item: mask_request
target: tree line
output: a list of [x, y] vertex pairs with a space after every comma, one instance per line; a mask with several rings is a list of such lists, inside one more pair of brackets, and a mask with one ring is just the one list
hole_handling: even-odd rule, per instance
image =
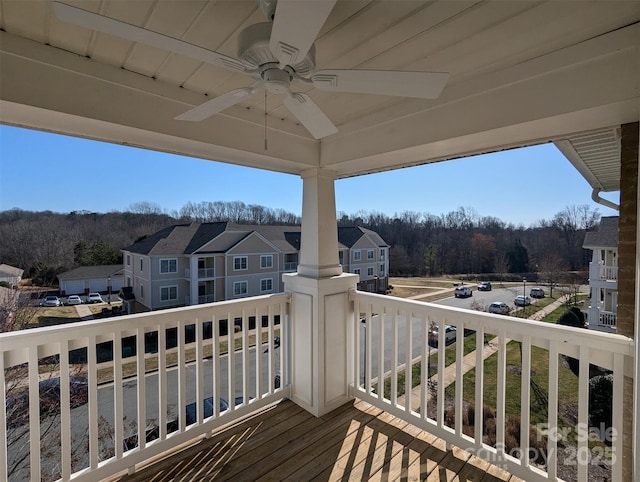
[[[591, 258], [590, 252], [581, 248], [585, 233], [598, 225], [600, 216], [597, 210], [582, 205], [566, 207], [550, 220], [541, 220], [531, 227], [516, 226], [488, 216], [480, 216], [471, 208], [462, 208], [440, 215], [408, 211], [390, 216], [378, 212], [338, 213], [338, 226], [360, 226], [376, 231], [390, 245], [390, 276], [427, 276], [502, 273], [528, 273], [564, 270], [580, 271], [586, 269]], [[166, 213], [155, 203], [135, 203], [125, 212], [98, 213], [83, 211], [60, 213], [49, 211], [36, 212], [17, 209], [0, 211], [0, 262], [24, 269], [25, 275], [40, 284], [55, 283], [57, 274], [79, 266], [122, 263], [120, 250], [161, 229], [177, 223], [231, 221], [241, 224], [300, 224], [301, 218], [293, 213], [238, 201], [231, 202], [217, 201], [213, 202], [188, 203], [176, 212]]]
[[567, 207], [555, 214], [551, 220], [541, 220], [529, 227], [517, 226], [489, 216], [480, 216], [474, 209], [461, 207], [446, 214], [438, 215], [408, 211], [392, 217], [377, 212], [361, 212], [353, 216], [341, 215], [339, 225], [359, 224], [375, 231], [390, 245], [390, 274], [397, 276], [434, 276], [460, 274], [505, 274], [548, 273], [562, 271], [585, 271], [591, 259], [591, 251], [582, 248], [585, 234], [599, 225], [600, 215], [597, 209], [593, 210], [587, 205], [574, 205]]

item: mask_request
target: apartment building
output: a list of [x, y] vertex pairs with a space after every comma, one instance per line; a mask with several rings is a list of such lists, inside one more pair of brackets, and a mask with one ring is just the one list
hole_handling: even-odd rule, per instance
[[[283, 292], [282, 273], [296, 272], [301, 240], [301, 226], [242, 225], [228, 222], [179, 224], [163, 229], [123, 249], [123, 273], [128, 302], [132, 312], [171, 308]], [[339, 257], [344, 271], [360, 275], [358, 289], [371, 292], [384, 292], [388, 285], [389, 247], [377, 233], [361, 227], [338, 227]]]
[[612, 333], [616, 333], [618, 294], [618, 216], [601, 217], [600, 225], [596, 231], [586, 233], [583, 248], [593, 250], [589, 270], [590, 299], [584, 304], [590, 329]]

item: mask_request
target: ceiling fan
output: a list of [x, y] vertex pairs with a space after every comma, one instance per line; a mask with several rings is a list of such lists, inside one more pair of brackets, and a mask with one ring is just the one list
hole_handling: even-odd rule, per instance
[[271, 93], [284, 95], [284, 104], [314, 138], [319, 139], [338, 132], [337, 128], [307, 94], [290, 90], [292, 82], [300, 82], [324, 91], [359, 93], [431, 99], [439, 96], [449, 77], [448, 73], [432, 72], [332, 69], [315, 70], [315, 53], [314, 42], [337, 0], [257, 0], [258, 6], [270, 21], [247, 26], [238, 36], [238, 59], [193, 44], [95, 13], [55, 1], [53, 5], [56, 16], [62, 21], [182, 55], [232, 71], [248, 75], [256, 80], [251, 86], [232, 90], [210, 100], [176, 117], [177, 120], [200, 121], [239, 103], [262, 89]]

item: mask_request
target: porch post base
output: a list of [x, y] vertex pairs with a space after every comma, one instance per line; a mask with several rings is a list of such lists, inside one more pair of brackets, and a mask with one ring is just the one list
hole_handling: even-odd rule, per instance
[[291, 292], [290, 325], [290, 339], [291, 355], [290, 364], [291, 399], [306, 410], [319, 417], [342, 405], [352, 399], [349, 393], [349, 386], [353, 376], [353, 325], [353, 305], [348, 298], [349, 291], [356, 288], [359, 276], [346, 273], [319, 279], [292, 273], [283, 275], [285, 291]]

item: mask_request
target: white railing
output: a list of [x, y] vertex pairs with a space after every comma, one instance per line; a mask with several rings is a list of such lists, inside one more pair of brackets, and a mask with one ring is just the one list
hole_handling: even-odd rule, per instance
[[[633, 341], [623, 336], [566, 327], [553, 324], [442, 306], [355, 291], [350, 297], [354, 302], [355, 321], [354, 395], [528, 481], [558, 480], [558, 466], [574, 464], [578, 481], [588, 481], [590, 465], [606, 464], [611, 466], [611, 480], [622, 480], [622, 409], [623, 375], [632, 376], [633, 360]], [[613, 372], [613, 388], [609, 406], [613, 413], [611, 425], [597, 432], [604, 441], [590, 448], [591, 432], [589, 398], [590, 364]], [[566, 423], [559, 409], [569, 405], [576, 407], [576, 420]], [[458, 337], [445, 348], [445, 325], [455, 326]], [[518, 440], [511, 427], [521, 425], [531, 430], [522, 430]], [[578, 377], [565, 367], [566, 362], [580, 368]], [[430, 330], [438, 333], [431, 346], [428, 342]], [[419, 371], [416, 382], [411, 381], [413, 370]], [[567, 440], [577, 441], [573, 446]]]
[[615, 327], [616, 325], [617, 314], [612, 312], [600, 311], [599, 314], [599, 324], [604, 326], [608, 326]]
[[589, 276], [591, 280], [615, 281], [617, 280], [618, 268], [617, 266], [605, 265], [595, 262], [591, 262]]
[[211, 303], [215, 301], [215, 294], [208, 294], [206, 295], [199, 295], [198, 298], [198, 303], [201, 304], [207, 303]]
[[99, 480], [111, 476], [260, 409], [271, 403], [289, 395], [287, 364], [288, 294], [279, 294], [184, 308], [0, 334], [0, 437], [0, 480]]
[[215, 276], [215, 272], [214, 268], [199, 268], [198, 271], [198, 277], [199, 279], [206, 278], [212, 278]]

